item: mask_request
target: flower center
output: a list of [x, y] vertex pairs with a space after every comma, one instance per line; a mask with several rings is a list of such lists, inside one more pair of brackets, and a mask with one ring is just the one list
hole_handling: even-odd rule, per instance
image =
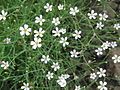
[[27, 29], [24, 29], [24, 32], [27, 32]]

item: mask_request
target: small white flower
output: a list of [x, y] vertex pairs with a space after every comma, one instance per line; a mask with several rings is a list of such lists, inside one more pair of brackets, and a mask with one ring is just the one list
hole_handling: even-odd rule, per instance
[[42, 30], [42, 28], [39, 28], [39, 31], [35, 30], [34, 29], [35, 36], [34, 34], [35, 37], [40, 36], [38, 37], [43, 37], [43, 35], [45, 32], [46, 31]]
[[3, 41], [7, 44], [11, 43], [11, 38], [5, 38]]
[[91, 10], [91, 13], [88, 13], [89, 19], [96, 19], [97, 13], [96, 14], [94, 10]]
[[59, 4], [58, 6], [58, 10], [63, 10], [64, 9], [64, 5]]
[[0, 20], [6, 20], [7, 12], [6, 12], [3, 10], [2, 9], [0, 16]]
[[25, 35], [29, 36], [27, 35], [30, 35], [31, 30], [32, 32], [31, 28], [28, 28], [30, 27], [26, 24], [24, 24], [24, 26], [19, 28], [20, 32], [21, 37], [22, 36]]
[[120, 61], [120, 56], [119, 56], [115, 54], [112, 58], [114, 61], [112, 62], [116, 63], [119, 63]]
[[74, 16], [77, 15], [75, 14], [79, 12], [79, 11], [78, 7], [73, 7], [75, 8], [70, 8], [70, 12], [69, 13]]
[[81, 38], [81, 31], [75, 30], [75, 34], [74, 32], [73, 37], [75, 37], [75, 39], [77, 39]]
[[9, 64], [7, 60], [6, 62], [4, 61], [1, 62], [1, 67], [3, 67], [3, 69], [7, 69], [9, 66]]
[[45, 63], [46, 65], [50, 60], [49, 55], [45, 56], [46, 55], [42, 55], [41, 61]]
[[60, 24], [60, 21], [58, 16], [57, 18], [53, 18], [52, 23], [56, 26]]
[[35, 19], [35, 23], [39, 23], [42, 27], [43, 22], [45, 22], [45, 19], [42, 18], [42, 15], [38, 16], [40, 17], [35, 17], [36, 21]]
[[64, 47], [67, 45], [69, 45], [69, 42], [67, 42], [67, 37], [63, 38], [62, 36], [60, 42], [61, 43], [63, 44], [63, 48]]
[[67, 79], [71, 76], [68, 74], [62, 74], [61, 77], [65, 78], [63, 79]]
[[102, 0], [98, 0], [96, 1], [100, 1]]
[[118, 59], [118, 55], [115, 54], [112, 58], [113, 60]]
[[98, 56], [103, 54], [102, 50], [103, 52], [102, 48], [99, 48], [94, 51], [96, 52]]
[[44, 7], [45, 10], [46, 8], [46, 12], [52, 11], [52, 4], [51, 6], [48, 2]]
[[49, 72], [48, 73], [46, 76], [50, 81], [53, 77], [53, 73]]
[[103, 22], [98, 22], [100, 23], [97, 23], [96, 29], [100, 29], [101, 30], [104, 26], [105, 25], [101, 23]]
[[102, 68], [101, 67], [97, 73], [99, 76], [99, 77], [103, 77], [101, 76], [105, 77], [106, 76], [105, 72], [106, 74], [106, 70]]
[[50, 67], [54, 69], [54, 71], [56, 71], [60, 69], [60, 67], [58, 63], [59, 62], [55, 63], [53, 61], [53, 65]]
[[99, 14], [100, 17], [99, 20], [104, 20], [105, 22], [108, 17], [109, 16], [105, 13], [103, 14]]
[[91, 73], [90, 76], [91, 79], [95, 80], [97, 76], [95, 73]]
[[81, 52], [77, 52], [75, 49], [72, 51], [70, 51], [71, 57], [73, 57], [77, 58], [80, 53]]
[[120, 24], [118, 23], [116, 24], [114, 24], [114, 28], [117, 30], [120, 29]]
[[80, 84], [79, 86], [75, 86], [75, 90], [81, 90]]
[[33, 42], [32, 40], [30, 44], [31, 46], [32, 44], [32, 48], [35, 49], [38, 47], [38, 48], [42, 46], [41, 42], [41, 38], [39, 38], [35, 37]]
[[56, 27], [54, 31], [53, 29], [52, 33], [55, 34], [52, 36], [56, 36], [55, 37], [57, 36], [60, 37], [61, 33], [60, 35], [61, 31], [57, 28], [59, 27]]
[[29, 89], [33, 87], [29, 86], [29, 83], [23, 83], [23, 86], [21, 86], [21, 89], [27, 90], [31, 90]]
[[61, 27], [60, 31], [63, 35], [64, 34], [66, 33], [66, 29], [62, 28]]
[[110, 45], [113, 49], [114, 48], [117, 46], [117, 43], [115, 42], [111, 42]]
[[61, 87], [65, 87], [67, 83], [65, 79], [62, 77], [58, 77], [59, 79], [58, 78], [57, 82]]
[[105, 50], [109, 48], [110, 46], [110, 42], [107, 41], [103, 43], [101, 47], [102, 47], [103, 50]]
[[100, 81], [99, 83], [100, 85], [98, 87], [99, 90], [108, 90], [106, 86], [107, 84], [107, 82], [104, 82]]
[[57, 78], [59, 78], [57, 81], [57, 82], [61, 87], [65, 87], [67, 83], [66, 80], [67, 79], [71, 76], [67, 74], [63, 74]]

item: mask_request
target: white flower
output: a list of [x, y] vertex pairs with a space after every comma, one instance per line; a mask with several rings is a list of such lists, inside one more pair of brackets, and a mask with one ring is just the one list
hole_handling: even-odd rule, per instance
[[53, 18], [52, 23], [56, 26], [60, 24], [59, 17], [55, 18]]
[[101, 90], [108, 90], [106, 86], [107, 84], [107, 82], [103, 82], [101, 81], [99, 82], [100, 86], [98, 86], [98, 89]]
[[94, 80], [95, 78], [96, 80], [97, 75], [95, 73], [91, 73], [90, 76], [90, 78]]
[[105, 77], [106, 76], [105, 72], [106, 74], [106, 70], [102, 68], [101, 67], [97, 73], [99, 76], [99, 77], [103, 77], [101, 76]]
[[118, 59], [118, 55], [115, 54], [112, 58], [114, 60]]
[[38, 37], [43, 37], [43, 35], [45, 32], [46, 31], [42, 30], [42, 28], [39, 28], [39, 31], [35, 30], [34, 29], [35, 36], [34, 34], [35, 37], [40, 36]]
[[63, 44], [63, 48], [64, 47], [67, 45], [69, 45], [69, 42], [67, 42], [67, 37], [63, 38], [62, 36], [60, 42], [61, 43]]
[[117, 43], [115, 42], [111, 42], [110, 45], [113, 49], [114, 48], [117, 46]]
[[67, 74], [63, 74], [57, 78], [59, 78], [57, 81], [57, 82], [61, 87], [65, 87], [67, 83], [66, 80], [67, 79], [71, 76]]
[[35, 23], [39, 23], [42, 27], [43, 22], [45, 22], [45, 19], [42, 18], [42, 15], [38, 16], [40, 17], [35, 17], [36, 21], [35, 19]]
[[58, 63], [59, 62], [55, 63], [53, 61], [53, 65], [50, 67], [54, 69], [54, 71], [56, 71], [60, 69], [60, 67]]
[[104, 26], [105, 25], [101, 23], [103, 22], [98, 22], [100, 23], [97, 23], [96, 29], [102, 29]]
[[48, 73], [46, 76], [50, 81], [53, 77], [53, 73], [49, 72]]
[[46, 12], [52, 11], [52, 4], [51, 6], [48, 2], [44, 7], [45, 10], [46, 8]]
[[57, 36], [60, 37], [61, 33], [60, 35], [61, 31], [57, 28], [59, 27], [56, 27], [54, 31], [53, 29], [52, 33], [55, 34], [52, 36], [56, 36], [55, 37]]
[[81, 38], [81, 31], [75, 30], [75, 33], [72, 35], [76, 38], [74, 39], [77, 39]]
[[116, 54], [111, 58], [115, 61], [113, 62], [116, 63], [118, 62], [119, 64], [120, 60], [120, 56], [117, 56]]
[[100, 1], [102, 0], [98, 0], [96, 1]]
[[108, 15], [106, 13], [102, 14], [100, 12], [99, 16], [100, 16], [99, 20], [104, 20], [105, 22], [107, 17], [108, 19]]
[[103, 50], [105, 50], [109, 48], [110, 46], [110, 42], [107, 41], [103, 43], [101, 47], [102, 47]]
[[7, 12], [6, 12], [3, 10], [2, 9], [0, 16], [0, 20], [6, 20]]
[[9, 64], [7, 60], [6, 62], [4, 61], [1, 62], [1, 67], [3, 67], [3, 69], [7, 69], [9, 66]]
[[65, 79], [62, 77], [58, 77], [59, 79], [58, 78], [57, 82], [61, 87], [65, 87], [67, 83]]
[[7, 44], [11, 43], [11, 38], [5, 38], [3, 41]]
[[63, 9], [64, 5], [59, 4], [58, 6], [58, 10], [63, 10], [64, 8]]
[[98, 56], [103, 54], [102, 49], [103, 48], [99, 48], [94, 51], [96, 52]]
[[88, 13], [89, 19], [96, 19], [97, 13], [96, 14], [94, 10], [91, 10], [91, 13]]
[[114, 28], [117, 30], [120, 29], [120, 24], [118, 23], [116, 24], [114, 24]]
[[27, 35], [30, 35], [31, 30], [32, 32], [31, 28], [28, 28], [30, 27], [26, 24], [24, 24], [24, 26], [19, 28], [20, 32], [21, 37], [22, 36], [25, 35], [29, 36]]
[[73, 7], [75, 8], [70, 8], [70, 12], [69, 13], [74, 16], [77, 15], [75, 14], [79, 12], [79, 11], [78, 7]]
[[62, 28], [61, 27], [60, 31], [63, 35], [64, 34], [66, 33], [66, 29]]
[[39, 38], [35, 37], [33, 42], [32, 40], [30, 44], [31, 46], [32, 44], [32, 48], [35, 49], [38, 47], [38, 48], [42, 46], [41, 42], [41, 38]]
[[65, 78], [63, 79], [67, 79], [71, 76], [68, 74], [62, 74], [61, 77]]
[[71, 57], [73, 57], [77, 58], [80, 53], [81, 52], [77, 52], [75, 49], [72, 51], [70, 51]]
[[29, 89], [33, 87], [29, 86], [29, 83], [23, 83], [23, 86], [21, 86], [21, 89], [27, 90], [31, 90]]
[[46, 55], [42, 55], [41, 61], [45, 63], [46, 65], [50, 60], [49, 55], [45, 56]]
[[75, 86], [75, 90], [81, 90], [80, 85], [79, 86]]

